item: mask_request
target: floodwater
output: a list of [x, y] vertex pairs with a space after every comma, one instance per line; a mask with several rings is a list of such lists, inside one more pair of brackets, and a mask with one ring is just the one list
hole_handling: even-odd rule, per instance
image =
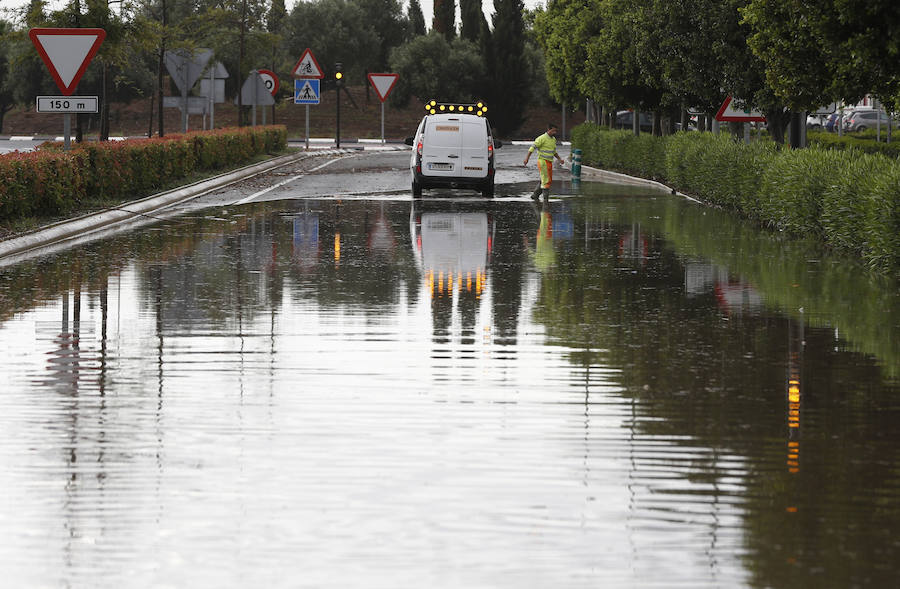
[[663, 194], [586, 184], [576, 194], [541, 207], [521, 199], [427, 199], [415, 204], [405, 196], [284, 201], [196, 211], [122, 235], [0, 270], [0, 509], [2, 585], [12, 587], [778, 587], [890, 587], [900, 578], [900, 312], [897, 284], [875, 280], [845, 260], [829, 257], [810, 245], [765, 233], [720, 212]]

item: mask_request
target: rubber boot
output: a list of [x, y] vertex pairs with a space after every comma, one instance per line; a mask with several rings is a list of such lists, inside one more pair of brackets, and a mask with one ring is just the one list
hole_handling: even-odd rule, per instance
[[542, 190], [540, 183], [537, 188], [532, 192], [531, 198], [537, 202], [540, 198]]
[[542, 189], [543, 201], [545, 202], [549, 202], [549, 198], [550, 190], [549, 188], [544, 188]]

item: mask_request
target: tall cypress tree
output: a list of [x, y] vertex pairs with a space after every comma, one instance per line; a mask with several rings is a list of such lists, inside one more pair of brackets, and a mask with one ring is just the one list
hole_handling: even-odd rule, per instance
[[501, 133], [509, 133], [516, 130], [524, 120], [524, 110], [527, 102], [528, 66], [525, 56], [525, 30], [523, 18], [523, 0], [494, 0], [493, 29], [491, 40], [491, 64], [486, 64], [492, 84], [490, 111], [491, 121]]
[[434, 0], [434, 15], [432, 28], [443, 35], [448, 41], [453, 39], [456, 35], [455, 26], [455, 8], [456, 10], [455, 0]]
[[482, 10], [482, 0], [460, 0], [460, 15], [461, 19], [460, 32], [460, 37], [468, 40], [477, 42], [480, 36], [482, 21], [486, 24]]
[[419, 0], [410, 0], [407, 11], [407, 15], [409, 23], [409, 38], [411, 39], [425, 34], [426, 32], [425, 20]]

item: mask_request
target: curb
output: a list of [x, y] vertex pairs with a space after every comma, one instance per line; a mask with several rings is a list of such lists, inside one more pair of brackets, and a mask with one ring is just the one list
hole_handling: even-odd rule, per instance
[[582, 176], [586, 175], [594, 179], [606, 182], [626, 185], [651, 187], [663, 191], [665, 191], [672, 195], [677, 195], [697, 203], [702, 203], [702, 201], [683, 193], [679, 192], [672, 188], [659, 182], [629, 175], [591, 167], [582, 165]]
[[130, 221], [137, 217], [173, 206], [245, 179], [294, 162], [317, 156], [356, 153], [356, 150], [335, 149], [312, 152], [303, 152], [281, 156], [267, 161], [245, 167], [176, 189], [154, 195], [113, 208], [58, 222], [23, 235], [0, 242], [0, 264], [4, 264], [7, 257], [83, 237], [95, 232]]

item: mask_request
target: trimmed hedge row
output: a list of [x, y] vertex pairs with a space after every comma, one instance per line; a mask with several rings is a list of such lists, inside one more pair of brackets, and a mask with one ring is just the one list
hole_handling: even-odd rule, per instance
[[[900, 141], [894, 141], [890, 143], [876, 141], [874, 137], [849, 135], [839, 136], [835, 133], [822, 132], [808, 132], [807, 139], [810, 146], [842, 150], [854, 149], [873, 154], [881, 154], [895, 158], [900, 157]], [[883, 131], [883, 137], [887, 134]]]
[[73, 210], [88, 197], [112, 200], [135, 198], [187, 177], [195, 171], [212, 171], [246, 162], [257, 155], [281, 151], [287, 146], [287, 132], [284, 126], [230, 128], [153, 138], [108, 142], [89, 142], [76, 144], [66, 153], [59, 143], [44, 144], [37, 152], [13, 153], [0, 156], [0, 219], [37, 215], [55, 215]]
[[783, 150], [771, 142], [741, 143], [726, 134], [687, 132], [664, 137], [634, 136], [630, 131], [612, 131], [587, 122], [572, 130], [572, 146], [582, 149], [584, 163], [660, 181], [707, 202], [731, 209], [766, 226], [789, 233], [815, 236], [835, 249], [860, 256], [872, 267], [884, 272], [896, 271], [900, 266], [900, 160], [880, 154], [868, 154], [859, 149], [827, 149], [816, 147], [800, 150]]

